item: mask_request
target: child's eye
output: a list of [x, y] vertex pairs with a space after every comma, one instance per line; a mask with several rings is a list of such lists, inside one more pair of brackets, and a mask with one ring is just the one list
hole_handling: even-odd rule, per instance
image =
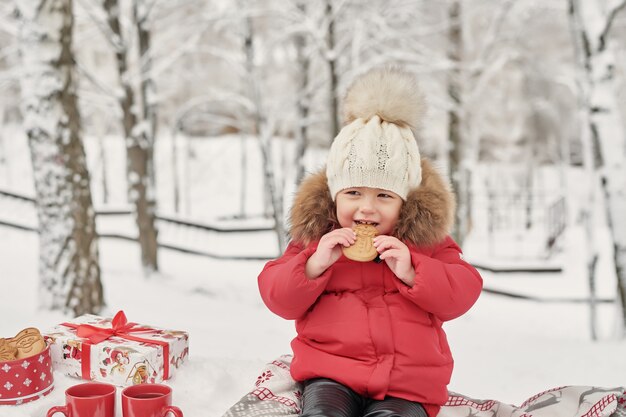
[[379, 197], [386, 198], [393, 198], [393, 196], [389, 194], [383, 193], [378, 194]]
[[346, 193], [344, 194], [356, 196], [359, 195], [359, 192], [355, 190], [348, 190], [344, 192]]

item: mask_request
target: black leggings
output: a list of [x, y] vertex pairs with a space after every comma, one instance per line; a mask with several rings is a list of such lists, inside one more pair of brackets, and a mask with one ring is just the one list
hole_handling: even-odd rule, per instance
[[419, 403], [392, 397], [388, 397], [383, 400], [374, 400], [359, 395], [349, 388], [333, 380], [324, 378], [318, 378], [305, 381], [304, 386], [302, 412], [299, 417], [428, 417], [423, 407]]

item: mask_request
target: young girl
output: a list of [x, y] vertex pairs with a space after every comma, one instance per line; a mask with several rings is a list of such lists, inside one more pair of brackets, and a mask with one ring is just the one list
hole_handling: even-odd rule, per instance
[[[307, 178], [299, 188], [291, 210], [291, 242], [282, 257], [267, 264], [258, 278], [262, 298], [270, 310], [286, 319], [295, 320], [297, 336], [291, 343], [294, 355], [290, 370], [293, 378], [304, 383], [302, 416], [349, 417], [434, 417], [445, 400], [454, 362], [441, 324], [463, 314], [476, 302], [482, 287], [482, 279], [476, 270], [462, 259], [460, 248], [447, 234], [453, 220], [454, 200], [447, 184], [426, 160], [421, 160], [411, 128], [417, 125], [423, 105], [413, 77], [397, 69], [374, 70], [358, 79], [348, 91], [344, 106], [348, 123], [335, 139], [329, 152], [326, 171]], [[356, 237], [353, 229], [360, 224], [372, 224], [378, 233], [372, 242], [379, 255], [373, 262], [357, 262], [344, 257], [341, 249], [353, 245]]]

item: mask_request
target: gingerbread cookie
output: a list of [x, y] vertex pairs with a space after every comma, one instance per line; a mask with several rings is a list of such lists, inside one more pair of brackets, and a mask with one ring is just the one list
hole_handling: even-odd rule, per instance
[[377, 257], [378, 253], [376, 249], [373, 245], [373, 237], [377, 235], [377, 230], [373, 225], [365, 224], [358, 224], [354, 229], [357, 237], [355, 243], [349, 247], [342, 247], [343, 253], [347, 258], [355, 261], [366, 262], [374, 260]]
[[17, 349], [14, 347], [9, 345], [8, 340], [0, 337], [0, 362], [7, 361], [11, 361], [17, 359]]
[[18, 333], [15, 337], [8, 339], [9, 346], [14, 347], [17, 351], [17, 359], [21, 359], [35, 355], [46, 349], [46, 342], [37, 328], [26, 328]]

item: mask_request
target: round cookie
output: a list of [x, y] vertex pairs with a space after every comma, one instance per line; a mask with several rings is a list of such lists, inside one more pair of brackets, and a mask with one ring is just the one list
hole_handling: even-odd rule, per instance
[[349, 247], [343, 247], [342, 250], [345, 257], [355, 261], [366, 262], [374, 260], [377, 257], [378, 253], [376, 249], [373, 245], [373, 237], [377, 235], [377, 230], [373, 225], [365, 224], [359, 224], [353, 229], [356, 234], [356, 240], [354, 244]]

